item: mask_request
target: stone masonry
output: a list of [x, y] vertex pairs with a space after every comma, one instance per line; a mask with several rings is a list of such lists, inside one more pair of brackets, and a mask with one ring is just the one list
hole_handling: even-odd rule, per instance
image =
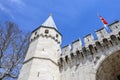
[[108, 27], [110, 30], [108, 31], [104, 28], [102, 28], [96, 31], [97, 38], [93, 38], [95, 37], [91, 34], [86, 35], [84, 38], [84, 43], [82, 43], [80, 39], [75, 40], [70, 46], [70, 44], [62, 48], [60, 46], [62, 42], [62, 36], [60, 32], [58, 30], [52, 17], [53, 16], [49, 16], [47, 20], [39, 27], [32, 32], [30, 40], [30, 45], [22, 68], [19, 76], [18, 80], [120, 80], [120, 22], [118, 21], [116, 21], [108, 25]]

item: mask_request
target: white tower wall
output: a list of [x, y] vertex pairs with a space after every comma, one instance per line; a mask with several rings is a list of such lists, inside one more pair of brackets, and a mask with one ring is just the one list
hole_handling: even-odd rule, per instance
[[[52, 22], [51, 24], [55, 24], [51, 16], [46, 20], [47, 22], [44, 23], [44, 26], [42, 26], [33, 32], [30, 39], [31, 42], [25, 59], [24, 64], [23, 66], [18, 80], [58, 80], [60, 79], [59, 72], [59, 67], [57, 62], [59, 58], [59, 56], [61, 52], [60, 46], [61, 42], [61, 36], [59, 32], [57, 31], [56, 26], [54, 27], [53, 25], [51, 28], [51, 25], [49, 27], [50, 22]], [[49, 24], [47, 23], [48, 22], [49, 22]], [[47, 33], [46, 31], [47, 29]]]

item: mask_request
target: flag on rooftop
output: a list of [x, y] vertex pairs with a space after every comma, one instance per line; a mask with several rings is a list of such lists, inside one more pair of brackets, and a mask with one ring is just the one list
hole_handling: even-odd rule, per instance
[[106, 21], [102, 16], [99, 16], [99, 17], [101, 21], [104, 25], [108, 25], [107, 19]]
[[104, 25], [105, 29], [109, 32], [111, 32], [111, 30], [109, 29], [107, 20], [101, 16], [99, 16], [99, 17], [101, 21]]

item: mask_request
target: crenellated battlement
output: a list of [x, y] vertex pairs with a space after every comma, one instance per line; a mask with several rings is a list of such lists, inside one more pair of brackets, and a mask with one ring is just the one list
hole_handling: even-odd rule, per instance
[[62, 40], [62, 36], [59, 32], [54, 21], [52, 17], [52, 15], [50, 15], [41, 26], [34, 30], [31, 35], [30, 39], [30, 43], [26, 56], [24, 63], [19, 76], [18, 80], [119, 80], [120, 78], [120, 30], [120, 22], [118, 21], [113, 22], [113, 23], [108, 25], [108, 29], [104, 28], [102, 28], [98, 30], [95, 31], [96, 36], [95, 36], [92, 34], [91, 33], [83, 37], [83, 42], [80, 38], [65, 46], [61, 49], [60, 44], [61, 46]]
[[[100, 30], [95, 31], [97, 38], [96, 40], [92, 34], [90, 34], [86, 35], [83, 39], [84, 39], [84, 43], [81, 42], [81, 39], [75, 40], [74, 43], [73, 41], [71, 46], [70, 44], [62, 48], [62, 52], [60, 57], [59, 64], [61, 65], [60, 67], [66, 66], [64, 65], [69, 63], [68, 62], [74, 61], [74, 59], [87, 59], [93, 61], [97, 59], [95, 58], [98, 58], [100, 54], [100, 52], [103, 52], [116, 45], [119, 45], [120, 43], [120, 22], [118, 21], [113, 22], [112, 24], [108, 25], [108, 26], [111, 31], [112, 32], [108, 32], [105, 28], [98, 29]], [[82, 45], [83, 44], [85, 45]]]
[[62, 36], [55, 28], [44, 26], [40, 26], [39, 28], [35, 29], [32, 33], [30, 40], [30, 42], [32, 42], [38, 38], [40, 37], [45, 38], [51, 38], [52, 39], [59, 44], [61, 44], [61, 36]]

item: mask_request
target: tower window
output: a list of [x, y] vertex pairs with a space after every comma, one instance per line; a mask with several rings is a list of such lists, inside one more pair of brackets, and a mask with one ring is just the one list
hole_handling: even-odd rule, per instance
[[33, 41], [33, 39], [30, 40]]
[[37, 33], [38, 32], [35, 32], [35, 36]]
[[56, 34], [57, 39], [58, 38], [58, 34]]
[[49, 32], [49, 30], [45, 30], [45, 33], [48, 34]]
[[89, 41], [88, 37], [87, 40]]
[[40, 73], [41, 72], [38, 72], [37, 77], [39, 77]]
[[117, 26], [114, 27], [119, 28]]

